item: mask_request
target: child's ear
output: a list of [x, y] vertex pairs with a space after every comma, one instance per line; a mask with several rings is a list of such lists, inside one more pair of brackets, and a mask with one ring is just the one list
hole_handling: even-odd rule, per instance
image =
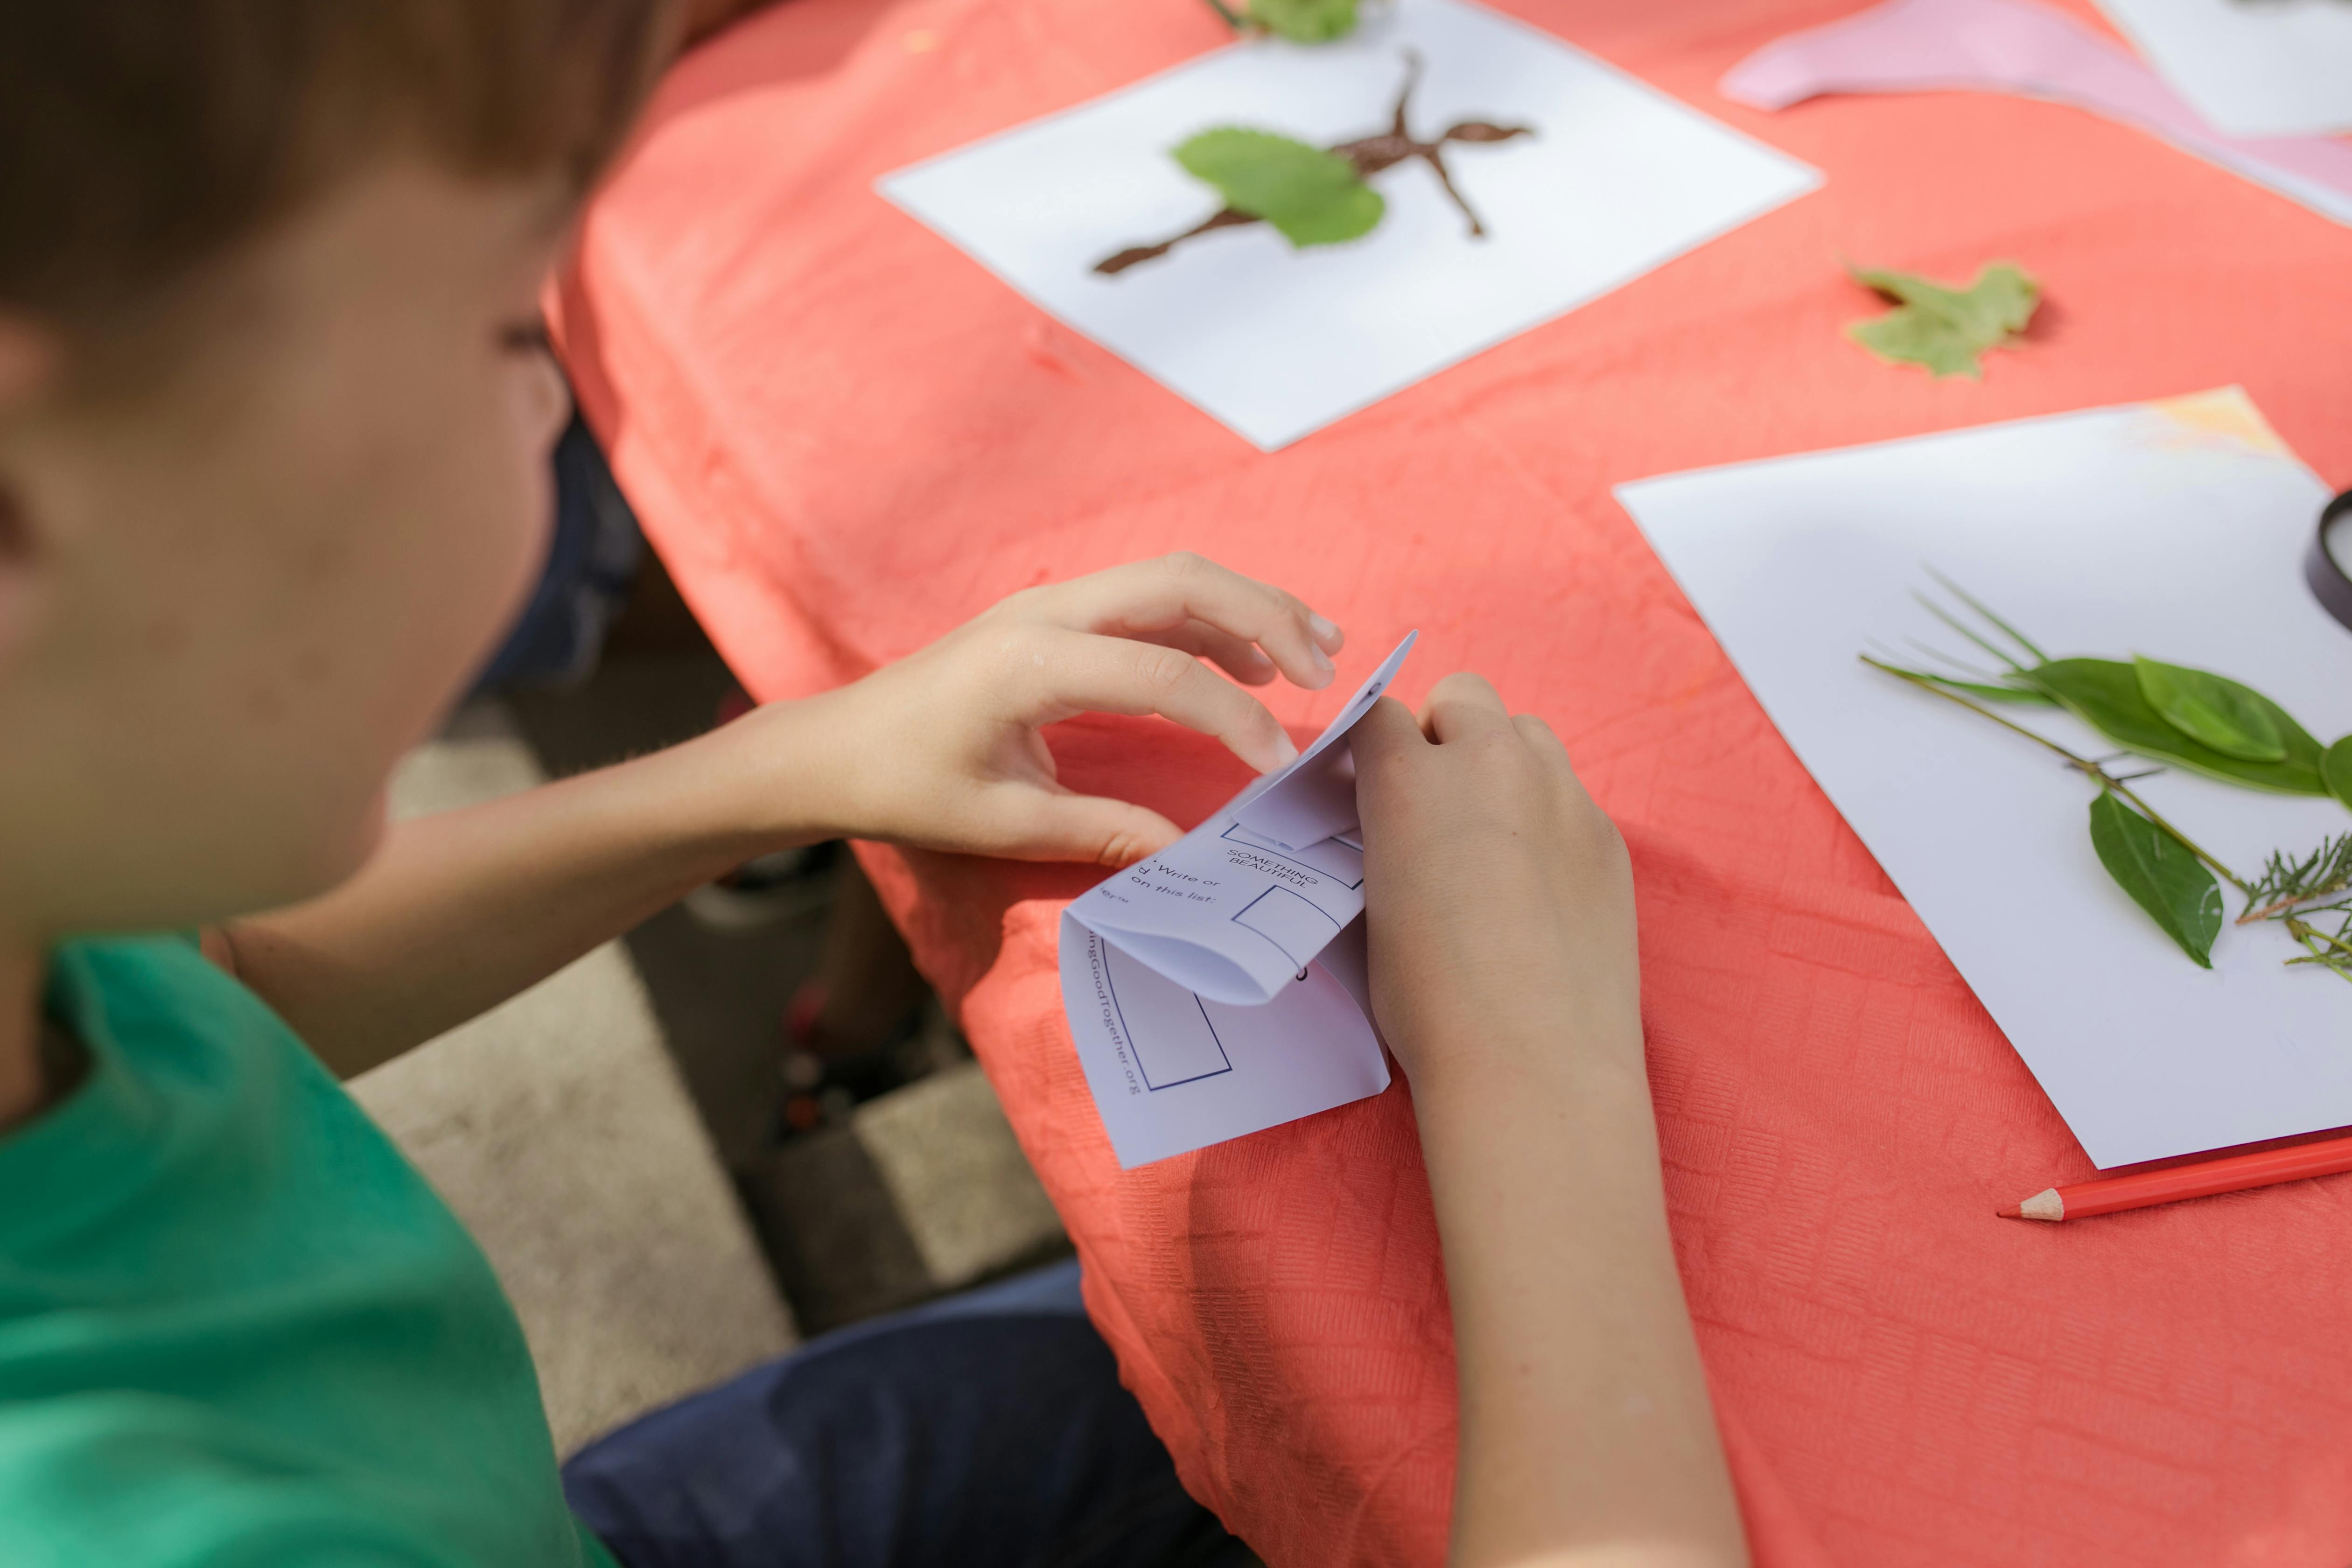
[[27, 512], [17, 476], [10, 470], [8, 432], [53, 388], [61, 355], [55, 334], [18, 315], [0, 308], [0, 679], [5, 679], [15, 655], [30, 633], [46, 554], [36, 521]]

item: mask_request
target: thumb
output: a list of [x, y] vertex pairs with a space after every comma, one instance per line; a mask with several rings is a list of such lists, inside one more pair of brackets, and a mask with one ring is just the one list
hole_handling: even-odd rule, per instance
[[1150, 856], [1182, 837], [1180, 829], [1166, 817], [1145, 807], [1113, 798], [1061, 793], [1036, 795], [1016, 842], [1006, 853], [1024, 859], [1087, 861], [1117, 869]]

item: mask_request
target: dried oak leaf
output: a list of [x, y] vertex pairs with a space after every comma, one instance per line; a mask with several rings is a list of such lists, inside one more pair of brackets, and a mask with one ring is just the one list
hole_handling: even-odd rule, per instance
[[1852, 269], [1853, 280], [1895, 302], [1897, 307], [1881, 317], [1850, 325], [1848, 334], [1871, 352], [1889, 361], [1921, 363], [1936, 376], [1961, 374], [1975, 378], [1982, 374], [1979, 356], [2025, 329], [2039, 301], [2039, 286], [2017, 267], [1997, 262], [1982, 268], [1968, 289], [1956, 290], [1915, 275], [1885, 269]]

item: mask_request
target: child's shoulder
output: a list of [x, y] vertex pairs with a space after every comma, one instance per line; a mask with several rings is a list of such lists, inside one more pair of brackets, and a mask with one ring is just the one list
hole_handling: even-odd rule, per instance
[[145, 1274], [168, 1289], [177, 1267], [199, 1267], [211, 1280], [233, 1272], [234, 1258], [292, 1248], [306, 1254], [352, 1225], [355, 1205], [377, 1222], [365, 1245], [380, 1255], [399, 1234], [474, 1251], [404, 1158], [265, 1002], [205, 956], [194, 934], [69, 942], [53, 953], [45, 1006], [81, 1055], [78, 1081], [40, 1117], [0, 1139], [0, 1190], [27, 1198], [0, 1212], [0, 1236], [18, 1259], [45, 1256], [47, 1246], [140, 1250]]
[[265, 1003], [205, 955], [196, 933], [69, 941], [52, 952], [44, 1010], [79, 1055], [78, 1083], [43, 1116], [0, 1142], [0, 1163], [15, 1159], [24, 1144], [47, 1144], [45, 1164], [70, 1157], [72, 1146], [131, 1138], [140, 1142], [138, 1164], [194, 1152], [186, 1135], [223, 1116], [266, 1117], [282, 1109], [284, 1095], [335, 1087], [297, 1037]]
[[[289, 1539], [314, 1544], [285, 1560], [417, 1560], [405, 1519], [425, 1519], [499, 1546], [465, 1560], [564, 1562], [577, 1548], [553, 1488], [548, 1435], [522, 1332], [481, 1252], [403, 1156], [269, 1009], [184, 937], [70, 942], [53, 956], [47, 1005], [87, 1053], [80, 1079], [56, 1105], [0, 1140], [0, 1562], [166, 1563], [212, 1559], [186, 1542]], [[173, 1518], [185, 1530], [159, 1535], [138, 1521]], [[388, 1442], [404, 1454], [392, 1473], [382, 1463]]]

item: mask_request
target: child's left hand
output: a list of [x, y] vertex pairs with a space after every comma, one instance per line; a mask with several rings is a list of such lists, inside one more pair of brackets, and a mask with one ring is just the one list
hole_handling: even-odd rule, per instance
[[1165, 816], [1132, 803], [1076, 794], [1061, 784], [1040, 728], [1089, 710], [1134, 715], [1156, 713], [1216, 738], [1262, 773], [1295, 758], [1297, 748], [1263, 703], [1206, 668], [1212, 661], [1244, 685], [1266, 685], [1278, 674], [1313, 689], [1329, 684], [1344, 634], [1291, 595], [1184, 552], [1015, 594], [923, 650], [836, 692], [762, 710], [729, 728], [775, 758], [774, 786], [782, 811], [842, 834], [982, 855], [1126, 866], [1181, 836]]

